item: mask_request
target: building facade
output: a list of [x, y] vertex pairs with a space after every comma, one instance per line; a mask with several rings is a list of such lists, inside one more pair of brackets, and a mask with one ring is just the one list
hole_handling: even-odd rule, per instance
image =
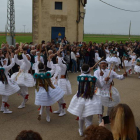
[[57, 37], [60, 40], [66, 36], [68, 40], [72, 43], [76, 41], [81, 42], [79, 41], [83, 41], [84, 26], [84, 22], [85, 10], [84, 8], [86, 4], [86, 0], [33, 0], [33, 42], [36, 43], [41, 43], [42, 40], [49, 41], [53, 40], [52, 39], [56, 40]]

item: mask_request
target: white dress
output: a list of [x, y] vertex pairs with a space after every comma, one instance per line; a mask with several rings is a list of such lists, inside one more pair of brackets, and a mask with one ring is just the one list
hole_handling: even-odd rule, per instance
[[[134, 68], [135, 72], [140, 73], [140, 66], [137, 65], [136, 64]], [[135, 61], [139, 60], [140, 62], [140, 58], [139, 58]]]
[[22, 60], [18, 60], [17, 55], [15, 55], [15, 61], [20, 67], [20, 72], [18, 72], [14, 73], [11, 77], [12, 80], [16, 81], [19, 86], [33, 87], [35, 83], [34, 84], [34, 79], [32, 75], [27, 72], [30, 70], [31, 64], [30, 62], [24, 54], [22, 54], [23, 59]]
[[48, 93], [43, 87], [39, 87], [39, 90], [38, 93], [36, 89], [35, 91], [35, 105], [42, 106], [50, 106], [52, 105], [61, 99], [64, 95], [64, 91], [59, 88], [59, 87], [55, 85], [55, 89], [53, 89], [50, 87], [49, 86]]
[[132, 62], [127, 60], [124, 60], [124, 63], [126, 68], [126, 72], [128, 72], [132, 67]]
[[117, 65], [118, 63], [118, 58], [113, 56], [112, 58], [111, 56], [110, 63]]
[[[57, 102], [58, 101], [64, 96], [64, 92], [61, 88], [56, 85], [55, 84], [55, 89], [53, 89], [50, 87], [48, 88], [48, 92], [44, 89], [46, 88], [40, 87], [39, 86], [39, 91], [35, 90], [35, 105], [44, 106], [50, 106]], [[35, 72], [38, 72], [39, 71], [38, 68], [37, 66]], [[37, 64], [39, 63], [38, 61]]]
[[13, 94], [18, 92], [20, 89], [16, 82], [15, 82], [9, 78], [8, 73], [11, 68], [15, 65], [15, 61], [13, 57], [12, 59], [12, 63], [9, 65], [8, 66], [4, 65], [3, 67], [5, 70], [5, 72], [4, 72], [6, 76], [8, 83], [9, 84], [3, 84], [0, 80], [0, 95], [4, 95], [9, 96]]
[[65, 93], [65, 95], [69, 95], [73, 93], [72, 92], [70, 81], [66, 78], [61, 78], [61, 75], [65, 75], [66, 74], [67, 66], [67, 65], [62, 63], [63, 59], [64, 58], [58, 57], [58, 65], [60, 66], [61, 70], [61, 71], [58, 78], [58, 85]]
[[[112, 71], [111, 72], [111, 73], [109, 77], [110, 77], [110, 80], [108, 82], [104, 81], [105, 83], [103, 87], [101, 88], [97, 88], [96, 93], [96, 95], [99, 95], [101, 99], [102, 103], [103, 106], [112, 107], [116, 105], [120, 102], [120, 98], [118, 90], [113, 86], [111, 86], [111, 84], [114, 78], [121, 80], [125, 79], [124, 78], [124, 76], [122, 75], [118, 75], [116, 72]], [[108, 78], [108, 75], [110, 71], [111, 70], [106, 69], [104, 70], [102, 70], [104, 74], [103, 76], [104, 80], [107, 76]], [[98, 71], [95, 71], [94, 76], [98, 78], [100, 75], [100, 70], [96, 70]]]
[[136, 64], [136, 55], [132, 55], [130, 56], [131, 58], [132, 66], [135, 66]]
[[[77, 97], [77, 94], [75, 94], [72, 99], [69, 106], [67, 111], [74, 115], [81, 117], [86, 117], [97, 114], [102, 114], [102, 104], [99, 96], [97, 95], [93, 95], [93, 98], [91, 99], [86, 99], [81, 97]], [[99, 87], [100, 89], [103, 85], [103, 82], [101, 82], [97, 79], [95, 86]], [[79, 76], [92, 76], [89, 74], [82, 74]]]
[[109, 63], [110, 65], [111, 61], [110, 63], [111, 57], [112, 56], [108, 56], [106, 59], [107, 63]]

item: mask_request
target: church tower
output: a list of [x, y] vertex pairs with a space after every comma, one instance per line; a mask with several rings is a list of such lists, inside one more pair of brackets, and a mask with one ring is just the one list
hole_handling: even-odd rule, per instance
[[84, 8], [87, 2], [87, 0], [33, 0], [33, 42], [36, 43], [41, 43], [42, 40], [49, 41], [53, 40], [52, 39], [56, 40], [57, 37], [60, 40], [65, 37], [67, 37], [68, 41], [71, 43], [78, 41], [78, 42], [83, 41], [84, 28], [84, 24], [85, 10]]

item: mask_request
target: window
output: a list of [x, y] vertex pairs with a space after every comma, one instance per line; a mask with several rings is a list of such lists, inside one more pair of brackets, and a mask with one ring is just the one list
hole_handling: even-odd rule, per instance
[[62, 2], [55, 2], [55, 10], [62, 10]]

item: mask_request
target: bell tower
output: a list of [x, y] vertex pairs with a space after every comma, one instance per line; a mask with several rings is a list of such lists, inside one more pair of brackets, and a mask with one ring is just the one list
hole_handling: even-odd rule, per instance
[[33, 0], [33, 42], [36, 43], [41, 43], [42, 39], [43, 40], [47, 41], [56, 40], [57, 37], [59, 41], [60, 40], [66, 36], [68, 40], [72, 43], [75, 41], [83, 41], [84, 25], [85, 10], [84, 8], [87, 2], [86, 0]]

